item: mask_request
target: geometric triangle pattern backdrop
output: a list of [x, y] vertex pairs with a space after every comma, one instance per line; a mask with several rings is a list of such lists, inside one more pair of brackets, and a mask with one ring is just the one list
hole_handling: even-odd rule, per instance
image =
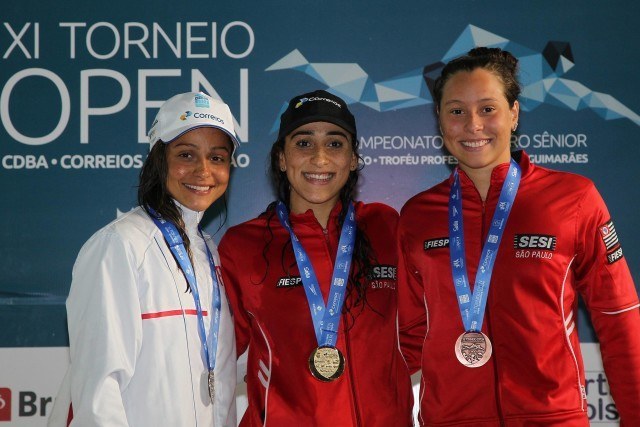
[[[356, 63], [310, 63], [297, 48], [268, 67], [265, 71], [294, 70], [304, 73], [326, 86], [326, 90], [344, 99], [348, 104], [359, 103], [380, 112], [429, 104], [433, 101], [429, 90], [445, 63], [452, 59], [465, 54], [474, 47], [497, 47], [510, 51], [519, 61], [522, 90], [519, 100], [521, 109], [529, 112], [544, 103], [576, 111], [589, 108], [605, 120], [625, 118], [640, 126], [640, 116], [608, 94], [593, 91], [577, 81], [561, 78], [575, 65], [570, 43], [550, 41], [540, 53], [473, 25], [468, 25], [441, 59], [420, 69], [413, 70], [377, 83]], [[286, 109], [288, 103], [284, 103], [278, 116]], [[272, 129], [272, 133], [277, 130], [278, 119]]]

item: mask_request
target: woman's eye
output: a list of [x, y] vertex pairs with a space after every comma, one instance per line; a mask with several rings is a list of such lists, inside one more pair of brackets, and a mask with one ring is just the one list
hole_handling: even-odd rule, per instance
[[339, 148], [343, 146], [343, 142], [338, 140], [334, 140], [334, 141], [329, 142], [328, 146], [334, 148]]
[[191, 153], [186, 152], [182, 152], [177, 155], [180, 157], [185, 158], [189, 158], [191, 157]]
[[459, 115], [463, 113], [462, 109], [453, 109], [449, 112], [453, 115]]
[[296, 146], [301, 147], [307, 147], [311, 145], [309, 141], [304, 139], [301, 139], [295, 142]]
[[215, 155], [210, 158], [212, 162], [223, 163], [227, 161], [226, 157], [222, 155]]
[[485, 107], [481, 110], [485, 113], [489, 113], [494, 111], [495, 109], [494, 107], [488, 106], [486, 107]]

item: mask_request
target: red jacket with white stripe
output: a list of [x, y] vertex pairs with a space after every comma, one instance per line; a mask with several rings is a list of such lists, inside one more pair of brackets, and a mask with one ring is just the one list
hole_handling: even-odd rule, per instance
[[[396, 270], [397, 266], [396, 240], [397, 212], [384, 205], [355, 203], [357, 227], [367, 234], [377, 258], [373, 276], [366, 283], [366, 306], [359, 305], [342, 315], [337, 347], [345, 357], [345, 369], [340, 378], [331, 382], [322, 382], [312, 376], [308, 367], [308, 359], [312, 351], [318, 346], [308, 304], [291, 247], [289, 234], [280, 224], [276, 215], [263, 214], [258, 218], [228, 229], [219, 246], [224, 278], [236, 323], [238, 355], [248, 349], [247, 376], [248, 408], [241, 422], [242, 426], [411, 426], [411, 388], [408, 370], [399, 350], [397, 326]], [[340, 207], [339, 203], [333, 210], [326, 231], [322, 228], [311, 211], [300, 215], [290, 214], [290, 221], [314, 267], [325, 302], [328, 294], [339, 237], [337, 219]], [[356, 296], [347, 294], [345, 306]]]
[[[400, 245], [399, 286], [400, 333], [403, 352], [412, 371], [422, 369], [420, 420], [425, 426], [588, 426], [585, 378], [576, 322], [579, 295], [584, 299], [600, 342], [604, 365], [611, 391], [624, 425], [640, 426], [640, 319], [637, 294], [610, 216], [604, 203], [591, 181], [578, 175], [554, 171], [532, 165], [525, 153], [514, 153], [522, 168], [522, 180], [501, 242], [492, 276], [483, 328], [493, 345], [493, 354], [486, 365], [476, 368], [468, 368], [459, 363], [454, 353], [455, 342], [464, 330], [453, 284], [449, 254], [448, 205], [451, 178], [411, 198], [402, 209], [398, 232]], [[470, 283], [474, 282], [481, 252], [509, 164], [501, 164], [493, 170], [487, 199], [484, 203], [469, 177], [460, 171], [467, 269]]]

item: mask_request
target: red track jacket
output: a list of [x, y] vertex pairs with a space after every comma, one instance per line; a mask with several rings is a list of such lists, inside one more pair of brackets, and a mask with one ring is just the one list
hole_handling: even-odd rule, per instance
[[[579, 293], [587, 304], [599, 341], [607, 378], [624, 426], [640, 426], [640, 319], [637, 294], [606, 206], [591, 181], [583, 177], [533, 166], [525, 153], [515, 153], [522, 168], [522, 180], [501, 243], [491, 281], [483, 328], [493, 345], [493, 356], [483, 367], [471, 368], [461, 366], [454, 353], [454, 344], [464, 329], [453, 285], [448, 244], [448, 204], [451, 178], [409, 200], [402, 210], [398, 231], [400, 246], [399, 285], [399, 314], [402, 349], [412, 372], [422, 368], [420, 423], [427, 426], [588, 426], [583, 363], [575, 324]], [[494, 169], [486, 202], [482, 201], [471, 180], [461, 171], [466, 262], [470, 283], [474, 282], [480, 255], [509, 164], [503, 164]]]
[[[397, 268], [396, 233], [398, 214], [386, 205], [356, 203], [357, 226], [366, 233], [376, 254], [377, 262], [374, 273], [367, 283], [366, 306], [359, 305], [342, 316], [337, 346], [345, 358], [345, 371], [339, 379], [326, 383], [313, 378], [308, 367], [308, 359], [313, 349], [318, 346], [307, 301], [287, 232], [273, 214], [267, 227], [267, 214], [229, 229], [223, 238], [219, 247], [226, 288], [235, 315], [237, 347], [239, 356], [249, 347], [247, 370], [248, 408], [241, 422], [242, 426], [411, 426], [412, 393], [408, 369], [399, 350], [397, 326], [396, 272]], [[337, 221], [340, 205], [332, 211], [327, 230], [323, 230], [311, 211], [300, 215], [290, 214], [290, 220], [296, 234], [312, 261], [325, 301], [329, 290], [339, 236]], [[272, 241], [264, 255], [265, 243], [272, 237]]]

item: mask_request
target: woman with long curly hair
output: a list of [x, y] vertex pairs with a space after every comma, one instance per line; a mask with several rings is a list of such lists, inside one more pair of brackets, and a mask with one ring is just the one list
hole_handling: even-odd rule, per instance
[[223, 271], [235, 317], [238, 355], [248, 348], [247, 381], [249, 406], [241, 422], [241, 426], [282, 425], [327, 426], [411, 426], [411, 388], [407, 368], [399, 351], [396, 321], [396, 259], [395, 234], [398, 215], [392, 208], [378, 203], [366, 204], [354, 201], [359, 171], [359, 162], [355, 120], [344, 100], [321, 90], [294, 97], [281, 117], [279, 135], [271, 150], [270, 174], [278, 198], [258, 217], [228, 230], [220, 244]]

